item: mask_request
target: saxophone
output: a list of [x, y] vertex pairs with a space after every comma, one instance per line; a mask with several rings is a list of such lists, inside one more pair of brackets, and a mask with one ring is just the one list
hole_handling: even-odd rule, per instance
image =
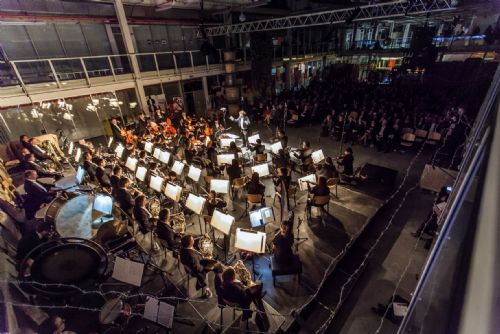
[[252, 280], [250, 272], [248, 270], [244, 264], [242, 260], [238, 260], [233, 267], [239, 279], [245, 286], [249, 287], [255, 285], [255, 284]]
[[51, 159], [45, 162], [47, 169], [48, 169], [54, 172], [63, 171], [64, 171], [64, 168], [60, 161], [61, 158], [54, 147], [51, 141], [50, 140], [46, 140], [41, 143], [41, 147], [45, 149], [50, 157]]

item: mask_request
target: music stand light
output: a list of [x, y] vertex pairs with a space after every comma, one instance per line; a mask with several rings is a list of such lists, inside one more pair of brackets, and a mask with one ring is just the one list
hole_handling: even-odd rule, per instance
[[144, 150], [149, 153], [152, 153], [153, 151], [153, 143], [151, 142], [145, 142], [144, 145]]
[[282, 146], [282, 145], [280, 141], [277, 142], [273, 144], [271, 144], [271, 150], [273, 154], [278, 154], [279, 150], [284, 148]]
[[219, 179], [212, 179], [210, 182], [210, 191], [215, 191], [216, 193], [227, 194], [228, 194], [229, 190], [229, 180]]
[[150, 178], [149, 187], [154, 190], [158, 192], [161, 192], [163, 184], [165, 180], [160, 176], [152, 175]]
[[175, 201], [175, 202], [179, 202], [182, 191], [182, 187], [179, 186], [169, 182], [167, 182], [164, 193], [167, 197]]
[[325, 158], [322, 149], [319, 149], [319, 150], [312, 152], [311, 157], [314, 163], [317, 164], [324, 160]]
[[220, 154], [218, 155], [217, 156], [217, 164], [220, 166], [225, 165], [223, 164], [231, 165], [232, 161], [235, 157], [234, 158], [234, 154]]
[[146, 167], [142, 166], [138, 166], [135, 175], [137, 179], [143, 182], [144, 182], [148, 169]]
[[125, 167], [130, 170], [133, 174], [134, 173], [137, 167], [138, 161], [137, 159], [129, 156], [127, 159]]
[[189, 178], [195, 182], [198, 182], [200, 178], [201, 174], [201, 169], [198, 168], [191, 165], [188, 171], [188, 178]]
[[181, 175], [183, 171], [185, 166], [182, 162], [178, 161], [174, 161], [174, 163], [171, 169], [174, 172], [178, 175], [180, 176]]
[[[235, 243], [234, 247], [244, 251], [248, 251], [257, 254], [261, 254], [265, 252], [266, 244], [266, 233], [238, 228], [237, 227], [235, 237]], [[256, 279], [255, 260], [254, 261], [255, 255], [252, 258], [252, 269], [254, 280]]]
[[248, 139], [247, 138], [249, 144], [257, 144], [257, 139], [261, 139], [260, 138], [259, 134], [254, 134], [256, 135], [249, 136]]
[[307, 182], [308, 183], [316, 183], [316, 178], [315, 174], [312, 174], [308, 175], [298, 179], [298, 181], [299, 187], [301, 191], [308, 190]]
[[263, 163], [263, 164], [256, 165], [251, 167], [252, 173], [256, 173], [255, 172], [259, 174], [259, 177], [265, 177], [270, 175], [269, 167], [267, 163]]

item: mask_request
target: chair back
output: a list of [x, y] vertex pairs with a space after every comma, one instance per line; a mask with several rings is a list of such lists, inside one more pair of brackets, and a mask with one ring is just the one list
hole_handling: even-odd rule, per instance
[[256, 154], [255, 158], [255, 162], [266, 162], [267, 160], [267, 154], [265, 153], [261, 154]]
[[413, 133], [413, 129], [411, 128], [403, 128], [402, 131], [403, 134], [411, 133], [411, 134]]
[[314, 196], [313, 199], [313, 205], [318, 206], [322, 206], [328, 204], [330, 200], [330, 196], [328, 195], [324, 195], [326, 196]]
[[404, 141], [411, 142], [415, 141], [416, 135], [412, 133], [404, 133], [402, 137], [403, 142]]
[[419, 138], [426, 138], [428, 133], [428, 131], [420, 129], [416, 129], [418, 130], [415, 130], [415, 136]]
[[247, 202], [248, 202], [252, 204], [257, 204], [261, 203], [262, 199], [262, 195], [258, 194], [247, 194]]
[[339, 184], [340, 180], [340, 178], [331, 178], [327, 180], [327, 185], [330, 189], [331, 188]]

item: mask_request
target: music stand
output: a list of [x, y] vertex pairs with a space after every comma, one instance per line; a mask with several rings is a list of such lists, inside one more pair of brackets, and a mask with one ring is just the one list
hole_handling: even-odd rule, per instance
[[215, 191], [216, 193], [227, 194], [228, 194], [229, 190], [229, 180], [219, 179], [212, 179], [210, 182], [210, 191]]
[[236, 158], [235, 157], [234, 154], [220, 154], [218, 155], [217, 156], [217, 163], [219, 166], [224, 165], [230, 165], [232, 164], [232, 160]]
[[174, 161], [173, 166], [172, 165], [171, 170], [177, 174], [178, 176], [182, 176], [181, 175], [183, 171], [185, 166], [182, 162], [178, 161]]
[[273, 154], [278, 154], [279, 150], [284, 148], [282, 146], [282, 145], [280, 141], [279, 141], [275, 143], [270, 145], [271, 150]]
[[169, 164], [168, 163], [170, 159], [170, 152], [161, 150], [160, 155], [158, 159], [161, 162], [165, 164]]
[[220, 142], [222, 148], [229, 147], [231, 142], [236, 142], [236, 139], [230, 138], [222, 138], [221, 137]]
[[301, 191], [308, 190], [308, 188], [307, 184], [310, 183], [316, 183], [316, 178], [315, 174], [312, 174], [305, 176], [298, 179], [299, 188]]
[[169, 182], [167, 182], [164, 193], [166, 196], [176, 202], [179, 202], [182, 191], [182, 187], [179, 186]]
[[255, 172], [259, 174], [259, 177], [265, 177], [270, 175], [269, 166], [267, 163], [263, 163], [263, 164], [256, 165], [251, 167], [252, 173], [256, 173]]
[[192, 188], [193, 190], [197, 190], [199, 186], [196, 186], [200, 179], [201, 175], [201, 169], [198, 168], [193, 166], [194, 165], [190, 165], [188, 170], [187, 177], [192, 180]]
[[161, 193], [163, 184], [165, 180], [164, 179], [163, 177], [154, 175], [151, 175], [149, 185], [150, 188], [156, 191]]
[[[235, 219], [232, 215], [225, 214], [216, 209], [213, 212], [210, 224], [214, 229], [216, 229], [222, 233], [224, 237], [223, 238], [225, 258], [225, 263], [228, 263], [228, 255], [230, 240], [230, 236], [231, 228], [235, 221]], [[215, 231], [213, 236], [215, 241]]]
[[249, 214], [250, 221], [252, 229], [253, 228], [264, 226], [265, 229], [265, 227], [268, 223], [276, 221], [275, 220], [274, 212], [272, 207], [264, 207], [257, 210], [251, 211]]
[[247, 140], [249, 144], [257, 144], [257, 139], [260, 139], [260, 137], [258, 133], [254, 135], [248, 137]]
[[146, 319], [151, 321], [164, 327], [168, 330], [172, 328], [174, 318], [175, 308], [174, 306], [164, 302], [162, 302], [158, 299], [152, 297], [148, 297], [145, 304], [143, 317]]
[[135, 173], [135, 171], [137, 167], [138, 161], [138, 159], [134, 158], [129, 156], [126, 161], [125, 167], [130, 171], [130, 172]]
[[149, 153], [152, 153], [153, 151], [153, 143], [151, 142], [145, 142], [144, 145], [144, 150]]
[[[237, 228], [235, 236], [235, 248], [245, 251], [251, 252], [255, 254], [261, 254], [265, 252], [266, 246], [266, 240], [267, 238], [266, 233], [250, 230], [239, 228]], [[256, 275], [260, 275], [255, 269], [255, 256], [252, 256], [252, 270], [255, 281], [256, 279]]]
[[162, 150], [160, 148], [156, 147], [155, 149], [154, 147], [153, 156], [154, 158], [159, 160], [159, 158], [161, 154]]
[[123, 157], [124, 152], [125, 148], [120, 144], [118, 144], [115, 149], [114, 151], [116, 155], [117, 158], [121, 160]]
[[322, 149], [319, 149], [319, 150], [312, 152], [311, 157], [313, 161], [314, 164], [318, 164], [319, 163], [325, 159]]
[[[189, 193], [185, 204], [186, 208], [188, 209], [198, 216], [199, 220], [200, 230], [200, 234], [203, 234], [202, 226], [201, 222], [200, 215], [202, 215], [205, 203], [206, 203], [206, 199], [204, 197], [198, 196], [192, 193]], [[205, 227], [205, 233], [206, 231], [206, 225]]]
[[135, 176], [139, 181], [144, 182], [145, 180], [146, 175], [148, 170], [146, 167], [142, 166], [138, 166], [136, 172]]
[[78, 163], [81, 157], [82, 153], [82, 151], [80, 147], [78, 147], [76, 151], [75, 156], [74, 158], [76, 163]]

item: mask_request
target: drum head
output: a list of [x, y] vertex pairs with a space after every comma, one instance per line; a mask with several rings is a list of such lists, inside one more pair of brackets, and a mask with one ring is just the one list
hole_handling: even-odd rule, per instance
[[67, 242], [67, 238], [60, 241], [49, 242], [43, 245], [43, 249], [34, 257], [34, 261], [31, 268], [31, 276], [27, 279], [38, 283], [32, 284], [32, 288], [42, 293], [52, 295], [60, 295], [73, 293], [77, 293], [83, 288], [91, 286], [100, 281], [106, 271], [108, 262], [106, 254], [102, 248], [91, 241], [76, 239], [80, 242]]

